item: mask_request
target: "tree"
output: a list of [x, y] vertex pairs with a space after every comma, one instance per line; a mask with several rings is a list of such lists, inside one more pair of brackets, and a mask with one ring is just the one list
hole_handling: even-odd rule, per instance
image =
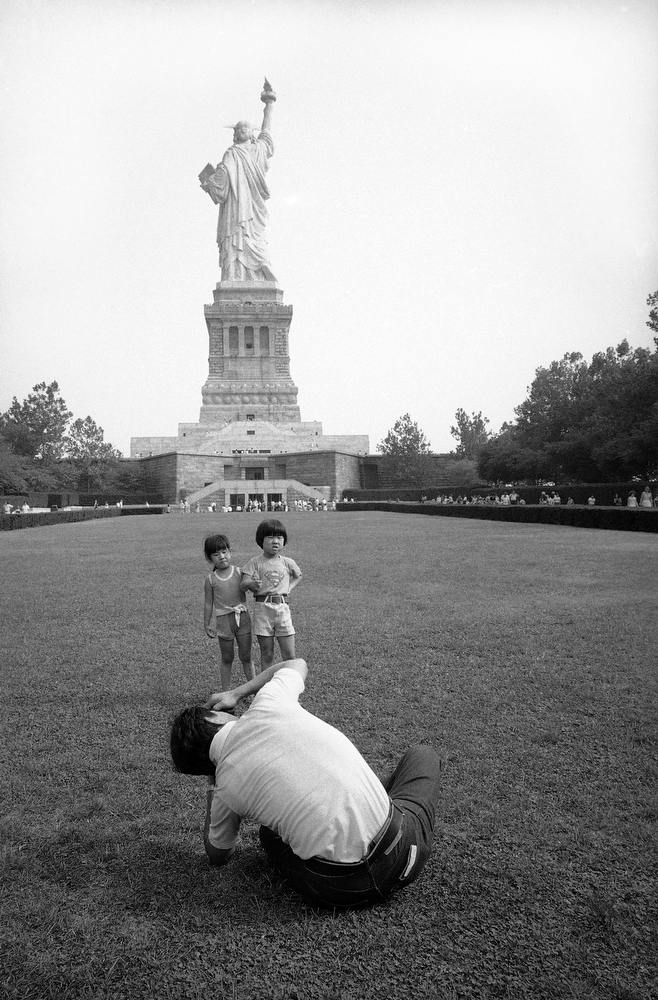
[[58, 488], [60, 484], [57, 474], [57, 463], [39, 462], [14, 453], [0, 434], [0, 491], [7, 494], [31, 492], [47, 492]]
[[646, 324], [646, 325], [658, 335], [658, 290], [650, 295], [647, 300], [647, 304], [650, 308], [649, 319]]
[[422, 486], [426, 469], [421, 456], [431, 454], [430, 444], [416, 423], [412, 421], [410, 416], [407, 412], [399, 418], [382, 442], [376, 446], [377, 450], [388, 457], [388, 476], [401, 488]]
[[59, 387], [57, 381], [47, 385], [43, 382], [34, 386], [31, 394], [20, 404], [15, 396], [8, 410], [0, 416], [0, 431], [15, 454], [40, 461], [53, 461], [62, 457], [64, 450], [64, 434], [72, 414], [59, 394]]
[[473, 460], [466, 459], [456, 459], [447, 461], [444, 470], [445, 481], [452, 487], [469, 488], [480, 482], [477, 471], [476, 464]]
[[473, 413], [470, 418], [463, 409], [459, 408], [455, 414], [456, 426], [451, 426], [451, 435], [459, 441], [454, 453], [459, 459], [467, 459], [474, 460], [483, 444], [485, 444], [492, 433], [485, 428], [489, 422], [488, 418], [483, 417], [481, 412]]
[[520, 436], [525, 446], [539, 451], [548, 442], [561, 439], [568, 429], [579, 425], [582, 417], [582, 401], [585, 393], [587, 366], [580, 353], [566, 353], [560, 361], [552, 362], [548, 368], [538, 368], [527, 399], [515, 409]]
[[491, 483], [517, 482], [527, 480], [533, 482], [541, 478], [541, 472], [545, 458], [542, 454], [525, 447], [520, 443], [515, 425], [504, 423], [498, 435], [493, 436], [482, 446], [477, 459], [477, 470], [482, 479]]
[[109, 468], [105, 487], [108, 491], [125, 494], [132, 497], [136, 495], [144, 496], [150, 493], [151, 485], [147, 478], [144, 467], [139, 463], [126, 458], [113, 462]]
[[64, 446], [67, 457], [78, 463], [88, 463], [92, 461], [103, 461], [122, 458], [121, 453], [110, 444], [104, 441], [104, 430], [88, 415], [84, 420], [78, 418], [71, 424], [64, 438]]
[[397, 456], [414, 456], [431, 453], [430, 444], [416, 423], [412, 421], [410, 416], [407, 412], [399, 418], [382, 442], [376, 445], [376, 450], [386, 455]]
[[91, 417], [76, 420], [71, 424], [72, 415], [60, 395], [57, 381], [47, 385], [43, 382], [33, 387], [31, 394], [20, 404], [15, 396], [10, 408], [0, 416], [0, 432], [4, 445], [0, 452], [0, 479], [4, 483], [14, 482], [13, 490], [17, 492], [22, 481], [21, 491], [41, 492], [59, 489], [76, 489], [82, 479], [84, 488], [101, 489], [113, 466], [121, 457], [121, 453], [104, 441], [104, 432]]
[[556, 481], [607, 482], [635, 477], [650, 478], [658, 473], [658, 340], [656, 352], [641, 348], [633, 350], [625, 339], [617, 347], [595, 354], [589, 366], [578, 353], [568, 354], [548, 367], [538, 369], [527, 399], [515, 409], [517, 421], [502, 428], [500, 434], [486, 443], [478, 455], [478, 471], [487, 481], [551, 480]]
[[591, 385], [592, 409], [585, 424], [585, 433], [589, 435], [592, 460], [607, 479], [637, 477], [650, 478], [658, 472], [658, 340], [654, 352], [644, 348], [632, 350], [624, 340], [615, 350], [610, 349], [594, 356], [589, 370]]
[[29, 484], [26, 467], [27, 461], [14, 453], [0, 434], [0, 492], [6, 494], [26, 493], [29, 489]]
[[[74, 486], [84, 491], [106, 491], [116, 472], [116, 466], [122, 454], [110, 444], [104, 441], [104, 430], [88, 415], [84, 420], [78, 418], [70, 426], [64, 440], [67, 460], [66, 464], [70, 467]], [[64, 472], [63, 463], [60, 471]]]

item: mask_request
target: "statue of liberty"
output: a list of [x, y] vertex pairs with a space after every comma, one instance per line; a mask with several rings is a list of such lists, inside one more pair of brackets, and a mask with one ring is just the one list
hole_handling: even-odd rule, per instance
[[269, 252], [264, 234], [268, 215], [266, 202], [270, 195], [265, 177], [274, 148], [270, 127], [273, 105], [277, 97], [266, 79], [260, 100], [265, 104], [262, 126], [257, 139], [250, 123], [244, 120], [238, 121], [233, 127], [233, 144], [225, 153], [221, 162], [216, 169], [209, 164], [199, 176], [201, 186], [219, 206], [217, 239], [222, 280], [243, 281], [276, 280], [270, 269]]

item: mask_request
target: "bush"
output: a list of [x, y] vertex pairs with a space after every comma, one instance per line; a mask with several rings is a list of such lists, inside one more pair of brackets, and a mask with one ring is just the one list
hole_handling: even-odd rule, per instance
[[382, 511], [396, 513], [416, 513], [428, 515], [470, 518], [521, 523], [537, 523], [616, 530], [658, 532], [658, 509], [607, 507], [531, 505], [519, 506], [477, 505], [444, 505], [428, 503], [406, 503], [402, 506], [396, 502], [368, 502], [341, 503], [336, 507], [340, 511]]
[[139, 506], [118, 508], [116, 505], [112, 507], [86, 508], [79, 510], [63, 511], [35, 512], [6, 515], [0, 515], [0, 531], [13, 530], [24, 528], [85, 521], [93, 519], [124, 516], [160, 514], [168, 512], [168, 505], [159, 505], [147, 507]]
[[123, 506], [120, 510], [121, 516], [146, 515], [168, 513], [169, 511], [169, 505], [164, 504], [147, 506], [140, 505], [134, 506]]
[[407, 502], [420, 502], [424, 495], [430, 500], [445, 494], [456, 496], [464, 494], [469, 496], [476, 493], [494, 492], [488, 487], [440, 486], [434, 485], [420, 488], [405, 487], [399, 488], [355, 489], [346, 489], [343, 493], [343, 500], [354, 498], [357, 502], [368, 501], [388, 501], [401, 500]]
[[120, 516], [120, 508], [111, 508], [87, 509], [66, 511], [34, 512], [6, 515], [0, 515], [0, 531], [12, 530], [40, 526], [84, 521], [94, 519]]

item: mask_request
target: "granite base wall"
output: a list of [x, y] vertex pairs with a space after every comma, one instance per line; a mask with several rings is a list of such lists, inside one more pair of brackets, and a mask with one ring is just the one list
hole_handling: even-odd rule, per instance
[[361, 460], [359, 456], [332, 451], [313, 451], [278, 455], [203, 455], [175, 452], [135, 459], [143, 469], [150, 490], [162, 497], [163, 501], [172, 503], [210, 483], [223, 484], [228, 469], [228, 478], [234, 481], [240, 479], [245, 480], [245, 488], [256, 490], [259, 480], [250, 478], [249, 469], [256, 466], [263, 469], [265, 478], [295, 480], [315, 488], [328, 487], [331, 498], [340, 498], [344, 490], [360, 488], [361, 482]]

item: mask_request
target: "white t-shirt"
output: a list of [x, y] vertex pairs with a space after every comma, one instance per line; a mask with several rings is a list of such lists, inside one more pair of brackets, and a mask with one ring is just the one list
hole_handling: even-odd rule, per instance
[[210, 758], [216, 764], [215, 791], [212, 802], [209, 841], [215, 848], [228, 849], [236, 845], [241, 817], [247, 816], [275, 831], [303, 860], [315, 856], [345, 863], [360, 860], [386, 821], [391, 803], [384, 787], [349, 739], [336, 729], [303, 709], [297, 701], [305, 686], [297, 670], [284, 667], [263, 687], [241, 719], [223, 726], [211, 743]]

